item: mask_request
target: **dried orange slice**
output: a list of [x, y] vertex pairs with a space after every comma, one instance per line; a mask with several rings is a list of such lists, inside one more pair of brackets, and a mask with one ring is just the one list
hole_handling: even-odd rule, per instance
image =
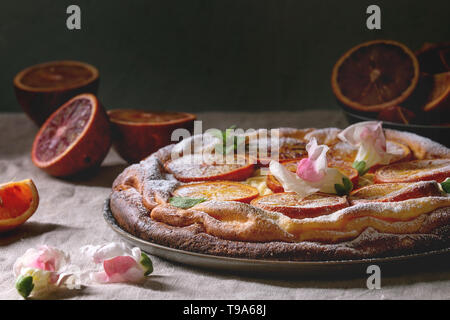
[[431, 74], [435, 74], [450, 71], [450, 69], [446, 63], [448, 62], [446, 54], [450, 48], [450, 42], [442, 42], [440, 43], [424, 43], [420, 49], [415, 52], [419, 62], [421, 72]]
[[199, 154], [193, 154], [191, 155], [186, 155], [176, 159], [170, 160], [165, 163], [165, 169], [176, 177], [179, 181], [186, 182], [206, 181], [217, 180], [225, 180], [238, 181], [245, 180], [251, 176], [254, 170], [254, 164], [249, 163], [247, 159], [243, 159], [243, 163], [239, 163], [240, 160], [235, 159], [235, 163], [228, 163], [220, 158], [216, 159], [214, 155], [206, 156]]
[[433, 82], [431, 91], [428, 96], [427, 102], [423, 108], [424, 111], [435, 111], [450, 110], [450, 72], [435, 74], [432, 81]]
[[31, 154], [33, 163], [41, 169], [54, 176], [67, 176], [75, 174], [84, 170], [99, 166], [105, 157], [111, 145], [110, 128], [109, 122], [106, 113], [100, 103], [94, 95], [90, 94], [81, 94], [68, 101], [51, 115], [43, 125], [37, 134], [34, 141]]
[[442, 63], [446, 69], [450, 71], [450, 44], [449, 47], [440, 51], [440, 56]]
[[409, 182], [432, 180], [436, 180], [437, 182], [441, 182], [450, 176], [450, 159], [434, 159], [430, 160], [417, 160], [405, 162], [402, 162], [382, 167], [376, 170], [374, 179], [375, 183], [386, 183]]
[[316, 193], [308, 196], [302, 199], [295, 192], [289, 192], [287, 193], [277, 193], [264, 196], [255, 199], [251, 201], [251, 205], [270, 211], [280, 212], [292, 218], [302, 218], [313, 217], [332, 213], [348, 206], [348, 203], [346, 197], [342, 197], [320, 193]]
[[403, 102], [412, 94], [418, 83], [419, 77], [419, 66], [417, 58], [409, 48], [398, 42], [387, 40], [377, 40], [360, 44], [347, 52], [338, 60], [333, 69], [331, 83], [334, 94], [340, 103], [351, 109], [362, 112], [378, 112], [388, 107], [399, 105]]
[[353, 204], [368, 202], [388, 202], [401, 201], [414, 198], [433, 196], [440, 196], [442, 194], [437, 183], [429, 181], [425, 182], [415, 183], [384, 183], [371, 185], [360, 188], [351, 192], [348, 200]]
[[[350, 179], [354, 185], [357, 185], [358, 179], [358, 171], [350, 166], [342, 164], [338, 164], [330, 163], [328, 166], [336, 168]], [[266, 186], [270, 189], [275, 193], [285, 192], [284, 191], [283, 187], [280, 183], [273, 175], [269, 174], [266, 178]], [[296, 172], [298, 160], [293, 160], [283, 163], [283, 164], [288, 170], [292, 172]]]
[[32, 180], [28, 179], [23, 181], [6, 183], [0, 185], [0, 232], [12, 229], [22, 224], [33, 215], [37, 208], [39, 203], [39, 197], [37, 189]]
[[259, 193], [257, 189], [251, 186], [236, 182], [222, 181], [212, 181], [214, 182], [198, 183], [184, 185], [178, 188], [173, 192], [174, 196], [194, 198], [204, 198], [210, 200], [233, 201], [248, 203], [259, 195]]

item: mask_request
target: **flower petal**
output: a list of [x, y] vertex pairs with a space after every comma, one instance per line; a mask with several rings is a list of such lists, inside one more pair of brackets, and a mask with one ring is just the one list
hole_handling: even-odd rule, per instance
[[368, 121], [357, 123], [348, 127], [337, 135], [341, 140], [359, 148], [354, 161], [357, 162], [364, 161], [367, 168], [369, 168], [377, 164], [388, 164], [392, 158], [391, 154], [387, 153], [386, 148], [386, 140], [382, 128], [382, 122], [376, 121]]
[[318, 145], [316, 139], [314, 138], [307, 144], [306, 149], [308, 153], [308, 158], [301, 159], [298, 165], [296, 173], [301, 178], [306, 181], [311, 182], [317, 182], [324, 178], [328, 165], [326, 155], [329, 149], [327, 145]]
[[93, 259], [94, 263], [101, 263], [105, 260], [113, 258], [117, 256], [129, 255], [133, 256], [133, 252], [123, 243], [114, 242], [104, 245], [99, 245], [95, 246], [91, 245], [87, 245], [81, 248], [82, 252]]
[[282, 165], [279, 162], [272, 160], [269, 166], [271, 174], [276, 177], [278, 181], [282, 184], [283, 187], [286, 192], [295, 192], [302, 198], [319, 191], [319, 188], [314, 187], [310, 186], [307, 182], [298, 177], [297, 175], [292, 172], [288, 170]]
[[102, 270], [90, 273], [90, 277], [92, 281], [100, 283], [131, 282], [139, 282], [145, 277], [146, 269], [140, 263], [142, 256], [141, 250], [137, 247], [131, 249], [123, 243], [112, 243], [102, 246], [92, 246], [90, 245], [82, 247], [81, 251], [91, 257], [94, 263], [102, 265]]
[[105, 271], [106, 274], [110, 277], [114, 275], [115, 274], [120, 274], [125, 273], [131, 268], [137, 266], [137, 262], [136, 261], [133, 257], [129, 256], [118, 256], [111, 259], [105, 260], [103, 262], [103, 267]]
[[39, 247], [38, 249], [32, 248], [28, 249], [25, 254], [18, 258], [15, 263], [13, 269], [14, 273], [16, 277], [21, 274], [21, 268], [31, 268], [43, 270], [48, 271], [57, 271], [59, 270], [68, 264], [70, 260], [69, 256], [62, 251], [55, 248], [44, 245]]

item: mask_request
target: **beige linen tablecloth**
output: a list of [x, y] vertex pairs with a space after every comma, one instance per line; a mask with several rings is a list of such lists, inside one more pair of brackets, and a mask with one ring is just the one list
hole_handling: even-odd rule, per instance
[[[89, 244], [103, 244], [120, 239], [103, 220], [102, 205], [109, 194], [112, 181], [127, 166], [112, 149], [96, 176], [68, 180], [58, 179], [49, 176], [35, 167], [30, 160], [30, 150], [37, 128], [22, 114], [0, 114], [0, 182], [32, 178], [36, 184], [40, 194], [40, 204], [36, 213], [21, 227], [5, 235], [0, 235], [0, 299], [22, 299], [15, 290], [12, 270], [13, 262], [29, 248], [44, 244], [55, 246], [70, 253], [74, 262], [86, 267], [86, 262], [78, 251], [80, 247]], [[450, 273], [446, 267], [435, 270], [427, 269], [391, 275], [382, 274], [381, 290], [368, 290], [366, 286], [367, 276], [364, 271], [349, 278], [335, 277], [329, 275], [325, 278], [318, 276], [303, 278], [273, 278], [212, 272], [179, 265], [152, 256], [155, 271], [143, 285], [122, 284], [92, 285], [79, 290], [67, 291], [59, 290], [47, 297], [51, 299], [67, 298], [72, 299], [393, 299], [450, 298]], [[203, 120], [203, 128], [217, 127], [222, 129], [234, 124], [241, 128], [289, 126], [298, 127], [319, 127], [332, 126], [343, 127], [347, 124], [341, 112], [327, 111], [308, 111], [296, 113], [279, 112], [267, 113], [199, 113], [198, 118]]]

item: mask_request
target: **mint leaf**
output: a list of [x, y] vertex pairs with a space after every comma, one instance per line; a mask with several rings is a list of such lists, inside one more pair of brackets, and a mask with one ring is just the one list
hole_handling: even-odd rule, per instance
[[151, 260], [148, 255], [144, 254], [146, 253], [141, 252], [141, 256], [140, 263], [144, 268], [145, 272], [144, 275], [146, 276], [150, 275], [153, 271], [153, 265]]
[[337, 184], [334, 185], [337, 195], [342, 196], [346, 195], [346, 191], [343, 185]]
[[233, 152], [238, 149], [239, 145], [246, 142], [245, 141], [245, 137], [237, 136], [234, 135], [234, 130], [238, 126], [234, 125], [233, 125], [224, 131], [217, 131], [211, 132], [213, 136], [214, 136], [222, 141], [222, 143], [217, 146], [216, 151], [221, 152], [225, 155]]
[[349, 178], [345, 177], [343, 179], [343, 184], [345, 188], [345, 189], [348, 193], [347, 194], [351, 192], [353, 189], [353, 184], [350, 180]]
[[353, 183], [347, 177], [343, 177], [342, 179], [343, 183], [342, 185], [340, 184], [336, 184], [334, 185], [337, 195], [341, 196], [348, 195], [349, 195], [353, 188]]
[[20, 276], [17, 280], [15, 286], [18, 292], [22, 297], [27, 298], [31, 293], [34, 287], [33, 280], [32, 276]]
[[442, 188], [446, 193], [450, 193], [450, 177], [446, 178], [442, 183], [440, 183]]
[[360, 176], [364, 175], [369, 169], [370, 168], [366, 168], [366, 162], [364, 161], [355, 161], [352, 166], [357, 170]]
[[207, 200], [208, 199], [202, 198], [198, 198], [180, 197], [173, 197], [169, 199], [169, 203], [174, 206], [177, 207], [184, 209], [190, 208], [194, 206]]

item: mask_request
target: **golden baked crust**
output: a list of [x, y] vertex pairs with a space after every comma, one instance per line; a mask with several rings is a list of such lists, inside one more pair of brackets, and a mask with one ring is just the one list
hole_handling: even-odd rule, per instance
[[[222, 256], [300, 261], [309, 260], [339, 260], [369, 258], [414, 253], [450, 247], [450, 198], [444, 196], [413, 199], [392, 203], [371, 202], [354, 205], [330, 215], [308, 219], [292, 219], [281, 214], [267, 211], [243, 203], [219, 201], [207, 201], [187, 210], [177, 208], [167, 203], [172, 191], [179, 185], [178, 181], [165, 171], [163, 165], [170, 157], [174, 144], [160, 150], [140, 163], [129, 167], [114, 181], [110, 204], [113, 215], [117, 222], [123, 229], [140, 238], [177, 249]], [[450, 158], [450, 150], [428, 139], [409, 133], [386, 130], [387, 138], [407, 145], [418, 159], [431, 158]], [[282, 128], [281, 134], [300, 138], [311, 135], [328, 139], [328, 144], [339, 130], [334, 128], [323, 130]]]

